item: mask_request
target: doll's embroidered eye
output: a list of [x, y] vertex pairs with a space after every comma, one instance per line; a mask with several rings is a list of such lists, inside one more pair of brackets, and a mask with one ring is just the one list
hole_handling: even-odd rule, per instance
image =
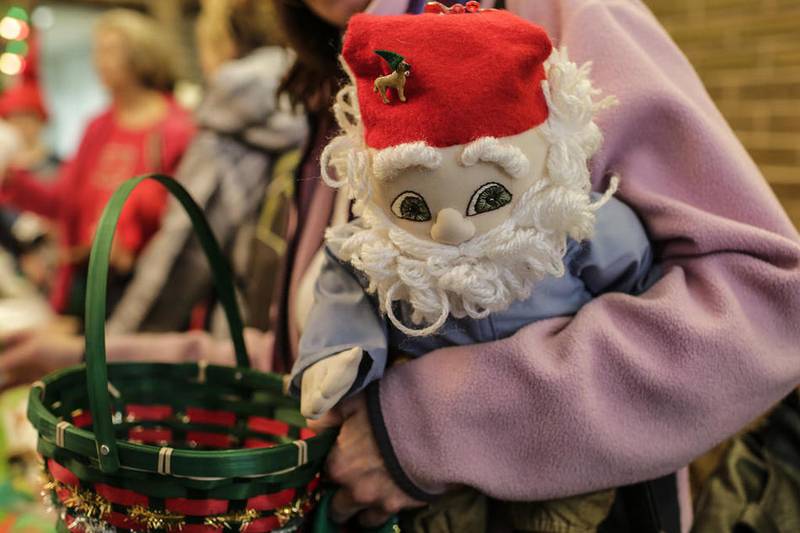
[[393, 214], [400, 218], [413, 221], [423, 222], [431, 220], [431, 214], [426, 202], [422, 196], [412, 191], [407, 191], [400, 194], [393, 202], [391, 207]]
[[511, 193], [501, 184], [494, 182], [483, 184], [472, 196], [467, 209], [467, 216], [472, 216], [492, 211], [500, 208], [510, 203], [512, 199]]

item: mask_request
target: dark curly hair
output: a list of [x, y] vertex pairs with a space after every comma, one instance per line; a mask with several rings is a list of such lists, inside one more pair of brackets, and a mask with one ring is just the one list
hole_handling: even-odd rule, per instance
[[300, 0], [272, 0], [286, 43], [297, 53], [297, 60], [285, 77], [279, 88], [279, 93], [286, 94], [294, 105], [303, 105], [310, 113], [328, 108], [331, 96], [344, 77], [337, 60], [341, 45], [341, 30], [323, 20], [314, 13]]

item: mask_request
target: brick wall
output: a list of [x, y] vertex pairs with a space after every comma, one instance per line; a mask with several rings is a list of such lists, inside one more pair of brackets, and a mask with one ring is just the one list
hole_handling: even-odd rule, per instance
[[773, 188], [796, 225], [800, 229], [800, 0], [645, 0], [698, 71], [710, 94]]

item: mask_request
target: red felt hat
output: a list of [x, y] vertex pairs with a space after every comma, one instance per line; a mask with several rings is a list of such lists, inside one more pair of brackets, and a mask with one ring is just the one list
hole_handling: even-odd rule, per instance
[[[421, 140], [436, 148], [464, 144], [485, 136], [504, 137], [524, 132], [544, 122], [549, 114], [541, 86], [545, 73], [543, 63], [550, 55], [552, 45], [544, 29], [506, 11], [490, 10], [471, 12], [465, 10], [457, 14], [433, 14], [386, 16], [359, 14], [351, 19], [344, 38], [343, 57], [354, 77], [367, 146], [378, 149]], [[389, 57], [397, 64], [397, 55], [411, 67], [404, 88], [406, 102], [401, 102], [395, 89], [388, 89], [390, 104], [385, 104], [374, 88], [376, 78], [392, 73]]]
[[26, 80], [5, 90], [0, 96], [0, 117], [6, 118], [15, 113], [32, 113], [37, 115], [43, 120], [47, 120], [47, 112], [40, 91], [36, 82]]

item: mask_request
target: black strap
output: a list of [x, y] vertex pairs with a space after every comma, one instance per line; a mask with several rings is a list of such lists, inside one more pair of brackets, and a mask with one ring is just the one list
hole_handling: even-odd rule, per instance
[[680, 511], [678, 495], [677, 475], [673, 473], [660, 478], [618, 488], [616, 498], [609, 516], [598, 528], [599, 533], [680, 533]]

